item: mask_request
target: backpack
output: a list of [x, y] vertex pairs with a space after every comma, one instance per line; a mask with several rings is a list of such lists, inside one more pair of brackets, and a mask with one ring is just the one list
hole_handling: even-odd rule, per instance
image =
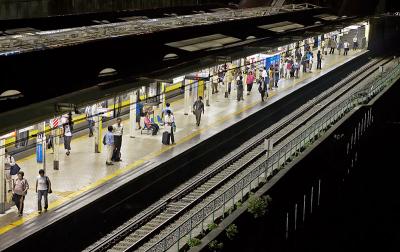
[[106, 135], [104, 135], [103, 138], [103, 145], [106, 145]]

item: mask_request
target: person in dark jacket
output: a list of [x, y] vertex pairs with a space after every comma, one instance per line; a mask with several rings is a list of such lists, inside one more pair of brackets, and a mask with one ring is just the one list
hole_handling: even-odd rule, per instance
[[198, 127], [200, 125], [201, 117], [202, 112], [204, 115], [204, 103], [202, 101], [202, 96], [199, 96], [198, 98], [193, 105], [193, 113], [195, 114], [196, 118], [196, 123]]

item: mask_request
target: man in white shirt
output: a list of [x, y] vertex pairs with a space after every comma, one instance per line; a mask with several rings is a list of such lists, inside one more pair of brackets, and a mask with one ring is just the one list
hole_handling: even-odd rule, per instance
[[349, 50], [349, 44], [346, 40], [343, 44], [344, 50], [344, 55], [347, 55]]
[[45, 177], [45, 173], [43, 169], [40, 169], [39, 172], [39, 176], [37, 176], [36, 181], [36, 191], [38, 195], [38, 212], [41, 213], [42, 211], [42, 207], [41, 200], [42, 202], [42, 197], [44, 197], [45, 204], [44, 207], [45, 211], [47, 211], [48, 205], [48, 193], [51, 193], [51, 184], [50, 180], [46, 175]]
[[175, 120], [174, 115], [170, 112], [172, 111], [168, 110], [164, 120], [165, 124], [165, 131], [169, 132], [170, 134], [171, 140], [171, 144], [175, 144], [174, 138], [174, 134]]
[[114, 144], [114, 149], [112, 157], [112, 161], [118, 162], [121, 161], [121, 154], [120, 152], [122, 144], [123, 128], [121, 118], [117, 118], [117, 123], [113, 125]]

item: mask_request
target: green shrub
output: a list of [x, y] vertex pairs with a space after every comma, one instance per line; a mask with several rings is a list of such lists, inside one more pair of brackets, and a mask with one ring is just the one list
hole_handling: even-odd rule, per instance
[[266, 195], [268, 196], [257, 197], [252, 194], [249, 199], [248, 204], [248, 210], [252, 215], [253, 213], [254, 218], [257, 218], [262, 216], [267, 212], [267, 208], [269, 204], [272, 200], [270, 196]]
[[228, 239], [233, 240], [233, 239], [237, 234], [238, 233], [237, 226], [234, 224], [229, 225], [226, 229], [226, 235]]
[[189, 246], [189, 247], [193, 247], [197, 246], [201, 244], [201, 240], [196, 238], [193, 238], [189, 239], [187, 243]]
[[223, 246], [224, 246], [222, 242], [218, 242], [217, 240], [215, 240], [211, 241], [208, 245], [209, 249], [213, 251], [218, 251], [222, 250]]
[[217, 228], [219, 226], [215, 223], [211, 223], [207, 225], [207, 229], [210, 231], [211, 231]]

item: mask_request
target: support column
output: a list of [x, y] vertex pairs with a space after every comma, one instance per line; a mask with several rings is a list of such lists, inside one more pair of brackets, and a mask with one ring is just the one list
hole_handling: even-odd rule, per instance
[[36, 152], [37, 170], [42, 169], [46, 171], [46, 164], [45, 160], [46, 148], [46, 143], [45, 126], [46, 126], [45, 122], [43, 122], [38, 124], [38, 133], [36, 139]]
[[184, 115], [188, 115], [190, 111], [190, 105], [191, 107], [190, 100], [190, 82], [185, 77], [184, 84]]
[[130, 93], [130, 102], [129, 125], [130, 133], [129, 133], [131, 138], [134, 138], [135, 136], [134, 131], [135, 133], [136, 123], [136, 104], [138, 96], [138, 91], [136, 90]]
[[5, 156], [5, 139], [0, 137], [0, 169], [1, 167], [0, 174], [0, 214], [2, 214], [5, 212], [6, 204], [6, 187], [4, 169], [5, 164], [4, 160]]
[[101, 153], [102, 149], [102, 129], [102, 116], [97, 113], [96, 113], [97, 114], [95, 117], [95, 128], [94, 126], [95, 134], [94, 132], [95, 138], [95, 153]]
[[[53, 148], [54, 152], [53, 164], [53, 169], [55, 170], [59, 170], [59, 149], [61, 133], [60, 128], [61, 127], [57, 126], [56, 127], [52, 129], [53, 141]], [[55, 120], [57, 119], [56, 117]]]

